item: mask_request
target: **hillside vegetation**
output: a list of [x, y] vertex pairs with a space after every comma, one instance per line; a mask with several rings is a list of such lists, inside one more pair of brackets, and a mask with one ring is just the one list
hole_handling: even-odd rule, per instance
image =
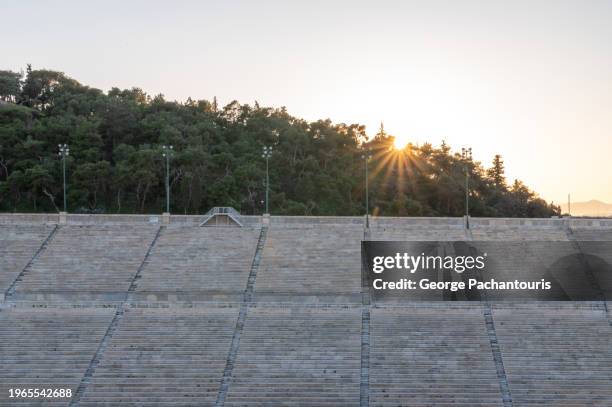
[[68, 144], [71, 152], [67, 160], [68, 209], [73, 212], [114, 213], [157, 213], [163, 210], [165, 201], [163, 145], [174, 145], [170, 172], [173, 213], [202, 213], [214, 206], [232, 206], [246, 214], [263, 213], [265, 192], [265, 162], [261, 155], [263, 146], [274, 146], [270, 163], [270, 209], [273, 214], [313, 215], [362, 215], [365, 211], [363, 151], [370, 150], [370, 207], [373, 214], [405, 216], [462, 216], [465, 210], [465, 170], [470, 176], [470, 214], [477, 216], [545, 217], [559, 213], [559, 208], [545, 202], [519, 180], [507, 185], [502, 158], [497, 155], [489, 168], [453, 152], [448, 145], [409, 145], [400, 151], [391, 149], [394, 138], [382, 129], [368, 142], [363, 125], [334, 123], [327, 119], [311, 122], [291, 116], [284, 108], [272, 108], [233, 102], [225, 106], [217, 106], [216, 100], [187, 100], [181, 103], [167, 100], [161, 95], [151, 96], [140, 89], [112, 89], [107, 93], [84, 85], [57, 71], [33, 70], [29, 67], [24, 75], [8, 71], [0, 72], [0, 211], [58, 211], [62, 205], [62, 176], [57, 144]]

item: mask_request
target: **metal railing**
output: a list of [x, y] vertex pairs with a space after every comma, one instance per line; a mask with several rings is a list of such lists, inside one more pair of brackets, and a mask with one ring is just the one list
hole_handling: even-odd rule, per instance
[[241, 216], [238, 211], [231, 207], [214, 207], [208, 211], [205, 215], [203, 220], [200, 224], [200, 226], [204, 226], [213, 218], [217, 216], [226, 216], [236, 223], [238, 226], [242, 227], [243, 225], [241, 221]]

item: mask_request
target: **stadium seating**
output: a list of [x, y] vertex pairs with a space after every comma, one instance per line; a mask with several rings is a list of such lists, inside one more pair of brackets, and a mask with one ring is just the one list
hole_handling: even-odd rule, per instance
[[391, 241], [433, 241], [456, 240], [466, 240], [466, 234], [462, 218], [377, 218], [375, 217], [370, 220], [370, 240]]
[[157, 231], [157, 227], [129, 225], [84, 225], [82, 226], [61, 226], [47, 248], [25, 273], [22, 280], [16, 285], [16, 297], [21, 298], [41, 298], [61, 296], [68, 296], [68, 300], [79, 297], [88, 299], [95, 298], [96, 293], [108, 299], [113, 299], [113, 294], [123, 294], [129, 287], [131, 279], [138, 269]]
[[557, 407], [568, 406], [612, 406], [612, 353], [610, 349], [612, 338], [612, 329], [603, 310], [575, 307], [571, 304], [554, 308], [548, 308], [539, 303], [532, 306], [494, 309], [496, 328], [514, 404], [518, 406], [552, 406]]
[[494, 406], [503, 405], [482, 311], [478, 306], [455, 309], [451, 307], [411, 308], [376, 308], [372, 309], [370, 350], [370, 404], [376, 406]]
[[350, 301], [356, 297], [360, 303], [361, 281], [361, 241], [363, 237], [363, 227], [361, 223], [340, 223], [306, 222], [301, 224], [295, 223], [286, 224], [280, 219], [272, 223], [268, 232], [255, 288], [255, 298], [269, 301], [271, 295], [276, 302], [286, 296], [288, 302], [306, 301], [323, 302]]
[[212, 405], [216, 398], [237, 316], [237, 308], [189, 308], [173, 307], [169, 308], [128, 308], [97, 368], [91, 384], [87, 388], [80, 402], [80, 406], [118, 406], [139, 405], [143, 406], [166, 405], [179, 406]]
[[48, 225], [8, 224], [0, 224], [0, 298], [17, 277], [39, 249], [41, 245], [53, 230], [53, 226]]
[[361, 310], [357, 308], [340, 308], [336, 309], [255, 307], [249, 310], [233, 374], [233, 378], [225, 406], [270, 406], [274, 405], [293, 406], [354, 406], [359, 404], [360, 368], [360, 344]]
[[161, 234], [145, 266], [137, 283], [137, 293], [149, 298], [163, 299], [166, 294], [201, 300], [214, 297], [215, 293], [240, 293], [244, 290], [259, 236], [259, 228], [255, 228], [179, 226], [166, 228]]
[[612, 241], [612, 229], [584, 228], [586, 229], [573, 229], [573, 234], [577, 240], [593, 241]]
[[0, 406], [51, 405], [66, 406], [71, 398], [28, 399], [8, 399], [9, 388], [68, 389], [74, 394], [114, 314], [114, 310], [107, 308], [9, 308], [0, 310], [0, 385]]
[[[577, 256], [581, 262], [600, 258], [611, 264], [612, 221], [576, 219], [471, 219], [468, 231], [463, 218], [370, 218], [370, 230], [364, 230], [364, 217], [241, 217], [244, 227], [200, 227], [202, 216], [172, 216], [169, 225], [156, 215], [72, 215], [52, 233], [58, 216], [1, 214], [0, 219], [0, 284], [4, 293], [11, 286], [11, 295], [0, 299], [0, 405], [69, 405], [69, 399], [8, 401], [7, 390], [10, 386], [80, 389], [73, 406], [190, 406], [194, 405], [259, 406], [506, 406], [511, 399], [514, 406], [612, 406], [612, 319], [603, 302], [530, 303], [525, 301], [499, 302], [490, 294], [484, 302], [420, 302], [400, 291], [381, 298], [368, 295], [361, 287], [361, 240], [473, 241], [511, 277], [542, 266], [555, 273], [559, 257]], [[452, 252], [464, 246], [447, 244], [441, 250]], [[555, 240], [555, 251], [541, 250]]]
[[541, 220], [521, 219], [499, 219], [473, 218], [470, 223], [473, 240], [481, 240], [520, 241], [526, 240], [531, 241], [566, 241], [568, 238], [562, 220], [558, 219], [545, 219]]

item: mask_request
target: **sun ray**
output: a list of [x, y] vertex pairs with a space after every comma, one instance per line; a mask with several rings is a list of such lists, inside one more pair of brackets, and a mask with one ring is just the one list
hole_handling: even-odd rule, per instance
[[394, 136], [393, 145], [393, 147], [397, 150], [404, 150], [408, 144], [409, 142], [407, 138], [406, 137]]
[[372, 176], [373, 176], [377, 175], [380, 171], [384, 169], [388, 169], [389, 162], [393, 159], [392, 154], [388, 154], [388, 151], [379, 151], [374, 154], [374, 157], [376, 161], [376, 165], [373, 171], [372, 172]]

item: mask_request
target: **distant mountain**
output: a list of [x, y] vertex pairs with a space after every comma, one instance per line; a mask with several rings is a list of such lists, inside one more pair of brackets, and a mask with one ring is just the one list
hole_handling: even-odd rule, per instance
[[[584, 202], [571, 202], [571, 215], [578, 216], [612, 216], [612, 204], [607, 203], [596, 200], [592, 200]], [[568, 209], [567, 204], [561, 204], [562, 213], [567, 213]]]

